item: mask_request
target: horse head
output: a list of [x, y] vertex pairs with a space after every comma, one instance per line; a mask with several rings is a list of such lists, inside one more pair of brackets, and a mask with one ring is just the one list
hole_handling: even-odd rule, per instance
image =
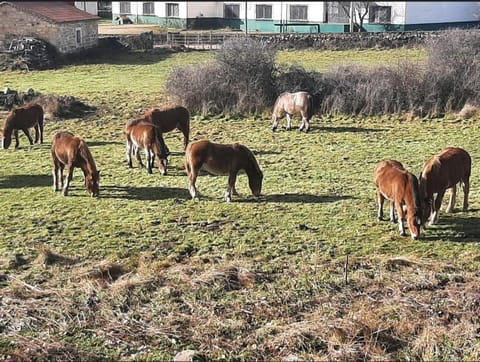
[[252, 193], [255, 197], [259, 197], [261, 194], [262, 185], [263, 179], [263, 174], [260, 170], [259, 173], [250, 177], [249, 178], [249, 186], [252, 192]]
[[85, 178], [85, 185], [88, 191], [92, 197], [100, 196], [99, 195], [99, 189], [100, 171], [92, 171], [92, 173], [91, 174], [87, 174]]

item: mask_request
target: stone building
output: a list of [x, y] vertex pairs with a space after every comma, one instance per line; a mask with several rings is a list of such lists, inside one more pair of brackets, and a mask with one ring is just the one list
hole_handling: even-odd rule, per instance
[[34, 37], [48, 42], [56, 48], [59, 53], [64, 54], [74, 53], [89, 48], [96, 46], [98, 42], [98, 23], [99, 17], [88, 13], [77, 8], [72, 4], [68, 2], [57, 1], [27, 2], [15, 2], [0, 2], [0, 17], [2, 20], [0, 23], [0, 47], [4, 48], [9, 46], [11, 40], [26, 37]]

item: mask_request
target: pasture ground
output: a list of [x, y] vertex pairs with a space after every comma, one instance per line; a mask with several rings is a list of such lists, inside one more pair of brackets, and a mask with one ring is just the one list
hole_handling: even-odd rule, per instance
[[[200, 176], [197, 185], [203, 196], [199, 201], [190, 201], [183, 164], [182, 141], [179, 131], [165, 135], [171, 151], [169, 176], [151, 175], [138, 168], [128, 169], [125, 161], [123, 127], [126, 120], [141, 110], [169, 102], [163, 91], [164, 80], [172, 66], [210, 60], [212, 53], [184, 53], [159, 59], [155, 54], [128, 55], [109, 64], [75, 66], [53, 71], [1, 74], [6, 86], [19, 90], [31, 86], [43, 93], [68, 94], [100, 109], [90, 119], [47, 122], [44, 145], [29, 146], [22, 135], [20, 149], [0, 152], [0, 336], [0, 354], [17, 359], [170, 359], [181, 350], [194, 349], [203, 357], [228, 360], [285, 358], [316, 359], [479, 359], [478, 335], [480, 283], [479, 265], [480, 211], [477, 158], [480, 153], [478, 121], [451, 118], [428, 120], [394, 116], [377, 117], [315, 117], [310, 134], [280, 130], [272, 134], [269, 116], [248, 119], [193, 116], [191, 140], [209, 139], [221, 143], [241, 142], [253, 150], [264, 173], [263, 197], [256, 203], [250, 196], [245, 175], [240, 175], [236, 186], [241, 195], [228, 205], [222, 199], [227, 177]], [[440, 224], [425, 231], [419, 241], [399, 237], [396, 224], [376, 221], [375, 191], [372, 179], [373, 167], [382, 159], [393, 158], [418, 175], [425, 160], [447, 146], [461, 146], [470, 152], [473, 162], [469, 211], [440, 215]], [[86, 138], [101, 173], [101, 198], [88, 198], [79, 169], [75, 171], [69, 198], [53, 193], [49, 141], [57, 130], [69, 130]], [[386, 52], [338, 53], [330, 64], [346, 58], [396, 62], [414, 51], [399, 50]], [[311, 52], [309, 66], [327, 67], [332, 52]], [[293, 52], [279, 54], [280, 61], [291, 62], [300, 57]]]

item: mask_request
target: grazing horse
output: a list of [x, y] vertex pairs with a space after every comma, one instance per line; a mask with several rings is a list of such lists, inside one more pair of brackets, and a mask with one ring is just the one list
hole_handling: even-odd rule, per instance
[[35, 103], [33, 104], [29, 104], [12, 110], [8, 115], [5, 121], [3, 132], [2, 144], [2, 148], [6, 149], [10, 146], [12, 137], [12, 131], [14, 134], [16, 143], [14, 148], [18, 148], [19, 144], [18, 135], [18, 130], [22, 130], [28, 138], [31, 145], [34, 144], [29, 132], [29, 128], [35, 127], [35, 142], [36, 144], [40, 138], [40, 143], [43, 143], [43, 131], [44, 113], [41, 105]]
[[187, 146], [185, 154], [185, 167], [189, 182], [189, 191], [193, 199], [197, 196], [197, 192], [195, 184], [200, 168], [214, 175], [229, 175], [228, 182], [228, 187], [224, 197], [227, 202], [231, 202], [231, 195], [238, 195], [235, 188], [235, 184], [238, 172], [243, 169], [248, 176], [250, 189], [255, 197], [260, 196], [262, 186], [263, 174], [252, 152], [246, 146], [236, 143], [227, 145], [214, 143], [205, 140], [192, 143]]
[[133, 166], [131, 157], [133, 151], [141, 168], [144, 167], [139, 151], [144, 150], [146, 158], [146, 168], [148, 173], [151, 175], [155, 157], [157, 157], [157, 163], [159, 171], [164, 176], [167, 172], [167, 157], [163, 146], [158, 136], [157, 127], [153, 124], [143, 118], [136, 118], [138, 119], [128, 120], [125, 126], [126, 142], [126, 154], [128, 165], [131, 169]]
[[308, 132], [310, 120], [313, 114], [313, 97], [307, 92], [302, 91], [293, 93], [285, 92], [279, 95], [274, 106], [272, 116], [273, 123], [272, 127], [272, 131], [276, 131], [279, 121], [279, 119], [286, 115], [287, 121], [287, 130], [291, 130], [291, 117], [299, 112], [303, 120], [298, 130]]
[[[450, 199], [446, 211], [448, 213], [453, 211], [456, 199], [456, 185], [460, 182], [463, 186], [464, 197], [463, 206], [463, 212], [468, 209], [469, 182], [471, 171], [471, 157], [464, 149], [456, 147], [447, 147], [438, 154], [429, 159], [425, 164], [420, 175], [420, 189], [423, 199], [430, 204], [430, 212], [424, 218], [430, 217], [429, 225], [432, 225], [438, 222], [439, 216], [439, 211], [446, 189], [452, 188]], [[434, 193], [438, 194], [434, 202]]]
[[[189, 117], [190, 117], [189, 113], [187, 109], [181, 106], [175, 106], [170, 108], [160, 109], [155, 108], [146, 112], [143, 117], [145, 118], [157, 126], [160, 132], [160, 133], [164, 133], [169, 132], [176, 128], [183, 133], [184, 139], [184, 151], [189, 143], [190, 124]], [[169, 154], [168, 148], [165, 144], [167, 154]]]
[[420, 196], [418, 179], [411, 173], [404, 169], [400, 162], [393, 160], [382, 161], [375, 167], [374, 174], [374, 181], [376, 186], [378, 207], [378, 220], [383, 220], [383, 205], [385, 198], [391, 201], [390, 215], [390, 220], [395, 223], [395, 217], [393, 208], [396, 208], [398, 216], [398, 224], [401, 237], [406, 235], [403, 223], [406, 210], [408, 227], [410, 231], [412, 239], [417, 239], [420, 235], [420, 228], [422, 225], [423, 219], [422, 215], [423, 211], [423, 207]]
[[[74, 167], [80, 167], [84, 175], [85, 186], [92, 197], [99, 195], [99, 187], [100, 171], [98, 171], [91, 153], [87, 145], [83, 139], [69, 132], [61, 131], [54, 135], [52, 140], [51, 151], [53, 162], [53, 188], [55, 192], [59, 190], [58, 184], [59, 178], [64, 196], [68, 196], [68, 188], [73, 176]], [[68, 173], [64, 183], [63, 176], [63, 171], [66, 165]]]

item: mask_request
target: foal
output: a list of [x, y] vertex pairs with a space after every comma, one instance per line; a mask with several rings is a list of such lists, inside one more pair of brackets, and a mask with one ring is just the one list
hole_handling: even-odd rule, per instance
[[[52, 140], [51, 152], [53, 161], [53, 188], [55, 192], [59, 190], [58, 184], [59, 178], [63, 192], [63, 196], [67, 196], [69, 185], [73, 176], [74, 167], [80, 167], [83, 171], [86, 188], [92, 197], [99, 195], [99, 183], [100, 173], [97, 169], [92, 155], [85, 142], [82, 138], [75, 136], [69, 132], [57, 132], [54, 136]], [[63, 176], [63, 171], [66, 166], [69, 171], [64, 183]]]
[[167, 158], [164, 146], [163, 148], [157, 134], [156, 126], [142, 118], [128, 121], [125, 126], [126, 140], [126, 154], [128, 165], [131, 169], [133, 166], [131, 157], [133, 151], [141, 168], [144, 167], [139, 151], [144, 150], [146, 158], [146, 166], [148, 174], [152, 174], [152, 170], [154, 163], [155, 155], [157, 158], [157, 162], [159, 171], [164, 176], [167, 172]]
[[398, 224], [401, 237], [406, 235], [403, 223], [405, 216], [405, 211], [403, 206], [405, 206], [408, 226], [411, 234], [411, 238], [415, 240], [420, 236], [420, 229], [423, 220], [422, 215], [422, 205], [420, 196], [418, 180], [416, 176], [404, 169], [400, 162], [393, 160], [382, 161], [375, 167], [374, 174], [374, 180], [377, 192], [378, 210], [378, 220], [383, 220], [383, 205], [385, 198], [391, 201], [390, 220], [395, 222], [395, 218], [393, 208], [396, 208], [398, 216]]
[[193, 199], [197, 196], [197, 190], [195, 184], [200, 169], [203, 169], [212, 174], [217, 175], [229, 175], [228, 182], [228, 187], [224, 196], [226, 201], [230, 203], [232, 194], [237, 195], [235, 184], [238, 172], [243, 169], [248, 176], [250, 189], [255, 197], [260, 196], [262, 186], [263, 174], [259, 167], [255, 157], [251, 151], [245, 146], [237, 143], [227, 145], [214, 143], [207, 141], [198, 141], [188, 145], [185, 154], [185, 167], [189, 182], [189, 191]]
[[14, 134], [16, 143], [15, 148], [19, 148], [18, 130], [22, 130], [27, 137], [31, 145], [34, 143], [28, 129], [34, 127], [35, 131], [35, 143], [37, 143], [40, 137], [40, 143], [43, 143], [43, 131], [44, 113], [41, 105], [35, 103], [33, 104], [29, 104], [22, 107], [16, 108], [11, 111], [6, 118], [3, 131], [2, 148], [6, 149], [10, 146], [12, 137], [12, 131]]
[[[438, 154], [429, 159], [425, 164], [420, 175], [420, 191], [422, 196], [431, 206], [430, 213], [424, 216], [427, 218], [430, 216], [429, 224], [432, 225], [438, 222], [439, 216], [439, 211], [446, 189], [451, 188], [452, 190], [449, 202], [446, 211], [448, 213], [453, 211], [456, 199], [456, 185], [460, 182], [463, 186], [464, 197], [463, 204], [463, 211], [468, 210], [468, 199], [471, 169], [471, 158], [467, 151], [461, 148], [455, 147], [447, 147]], [[434, 196], [435, 192], [437, 196], [434, 202]]]

